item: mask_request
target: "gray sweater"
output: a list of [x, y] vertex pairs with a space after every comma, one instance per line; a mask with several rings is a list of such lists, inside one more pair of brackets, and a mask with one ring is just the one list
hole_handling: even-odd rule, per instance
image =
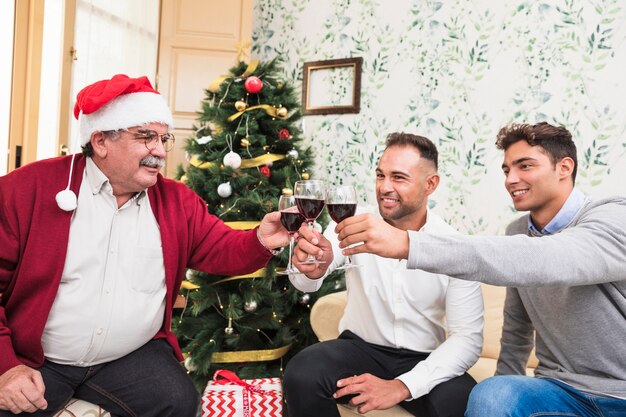
[[507, 228], [507, 233], [515, 236], [449, 236], [410, 232], [410, 251], [407, 267], [500, 286], [515, 287], [507, 291], [501, 353], [497, 370], [497, 374], [524, 374], [525, 365], [533, 345], [533, 329], [536, 333], [536, 355], [540, 361], [535, 375], [556, 378], [588, 393], [626, 398], [626, 198], [616, 197], [597, 201], [588, 201], [580, 212], [564, 230], [554, 235], [530, 238], [527, 227], [528, 215], [518, 219]]

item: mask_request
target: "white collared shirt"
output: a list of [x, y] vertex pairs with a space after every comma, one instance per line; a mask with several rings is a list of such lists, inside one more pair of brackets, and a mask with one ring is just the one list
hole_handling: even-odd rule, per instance
[[[410, 371], [398, 377], [410, 390], [412, 398], [418, 398], [430, 392], [435, 386], [467, 371], [478, 359], [482, 346], [483, 310], [482, 294], [479, 283], [460, 280], [419, 270], [407, 270], [406, 261], [385, 258], [370, 254], [352, 255], [352, 261], [362, 267], [348, 269], [345, 273], [348, 300], [339, 331], [350, 330], [369, 343], [427, 353], [431, 352], [427, 359], [419, 363]], [[458, 233], [438, 217], [429, 211], [426, 223], [420, 230], [435, 234], [453, 234]], [[334, 259], [326, 275], [346, 261], [338, 246], [337, 236], [334, 232], [335, 223], [331, 222], [323, 235], [333, 244]], [[323, 279], [312, 280], [301, 274], [290, 275], [292, 284], [301, 291], [314, 292], [321, 287]]]
[[78, 205], [72, 216], [66, 259], [60, 285], [43, 333], [42, 342], [45, 357], [52, 362], [77, 366], [89, 366], [115, 360], [137, 349], [153, 338], [162, 326], [165, 308], [165, 274], [159, 227], [153, 213], [145, 190], [135, 196], [119, 209], [108, 180], [91, 159], [87, 158], [78, 200]]

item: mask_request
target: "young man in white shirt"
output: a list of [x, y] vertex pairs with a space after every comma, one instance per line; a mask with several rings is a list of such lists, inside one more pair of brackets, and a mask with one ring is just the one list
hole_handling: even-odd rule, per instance
[[[406, 269], [406, 261], [387, 259], [371, 254], [353, 256], [353, 263], [359, 266], [346, 271], [348, 301], [340, 326], [341, 334], [338, 339], [319, 343], [303, 350], [289, 362], [284, 375], [284, 386], [287, 409], [290, 415], [298, 417], [317, 416], [339, 416], [336, 402], [351, 403], [362, 413], [399, 405], [416, 415], [441, 416], [463, 416], [471, 389], [476, 383], [465, 371], [477, 361], [482, 345], [483, 307], [480, 286], [476, 283], [465, 282], [442, 275]], [[440, 181], [437, 171], [437, 148], [428, 138], [402, 133], [392, 133], [387, 140], [387, 145], [376, 170], [376, 194], [380, 216], [391, 225], [405, 230], [422, 231], [438, 234], [455, 234], [454, 230], [428, 209], [428, 196], [434, 192]], [[294, 264], [302, 273], [290, 277], [293, 284], [302, 291], [317, 291], [326, 275], [345, 262], [334, 229], [336, 225], [330, 224], [323, 236], [302, 227], [293, 259]], [[324, 262], [316, 265], [301, 264], [310, 252]]]

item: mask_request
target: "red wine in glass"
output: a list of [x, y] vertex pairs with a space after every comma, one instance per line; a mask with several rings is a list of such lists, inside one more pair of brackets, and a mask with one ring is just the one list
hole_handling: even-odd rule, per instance
[[330, 216], [337, 224], [349, 217], [353, 216], [356, 211], [356, 203], [352, 204], [346, 204], [340, 203], [338, 204], [330, 203], [326, 205], [327, 209]]
[[280, 218], [282, 225], [286, 228], [288, 232], [296, 232], [300, 227], [302, 223], [306, 220], [299, 212], [281, 211], [281, 218]]
[[[332, 187], [327, 191], [326, 202], [327, 209], [332, 219], [337, 223], [339, 223], [348, 218], [355, 215], [357, 204], [357, 196], [356, 191], [353, 186], [347, 185], [341, 185]], [[346, 256], [344, 265], [337, 267], [337, 269], [347, 269], [360, 266], [352, 262], [350, 256]]]
[[300, 212], [308, 221], [312, 221], [316, 219], [319, 215], [323, 209], [325, 202], [323, 199], [301, 198], [296, 197], [296, 204]]

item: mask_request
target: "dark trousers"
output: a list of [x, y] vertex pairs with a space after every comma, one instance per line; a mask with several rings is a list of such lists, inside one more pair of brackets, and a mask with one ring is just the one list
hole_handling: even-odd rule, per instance
[[[351, 332], [345, 330], [338, 339], [314, 344], [301, 351], [288, 362], [284, 373], [283, 384], [285, 399], [285, 406], [289, 417], [339, 417], [337, 401], [346, 403], [350, 398], [334, 400], [331, 395], [337, 390], [336, 383], [339, 379], [365, 373], [369, 373], [382, 379], [390, 380], [409, 371], [418, 363], [427, 358], [429, 354], [403, 349], [396, 349], [367, 343]], [[465, 374], [438, 385], [427, 395], [411, 401], [402, 401], [399, 405], [418, 417], [463, 417], [470, 392], [476, 383], [471, 376]]]
[[[61, 365], [46, 361], [40, 370], [45, 384], [45, 397], [48, 403], [48, 409], [19, 415], [38, 417], [51, 416], [63, 407], [72, 397], [84, 400], [101, 406], [114, 416], [135, 417], [196, 417], [199, 406], [199, 395], [190, 378], [177, 360], [170, 345], [164, 340], [153, 340], [137, 350], [117, 360], [104, 364], [88, 367]], [[0, 417], [13, 416], [9, 411], [0, 411]]]

